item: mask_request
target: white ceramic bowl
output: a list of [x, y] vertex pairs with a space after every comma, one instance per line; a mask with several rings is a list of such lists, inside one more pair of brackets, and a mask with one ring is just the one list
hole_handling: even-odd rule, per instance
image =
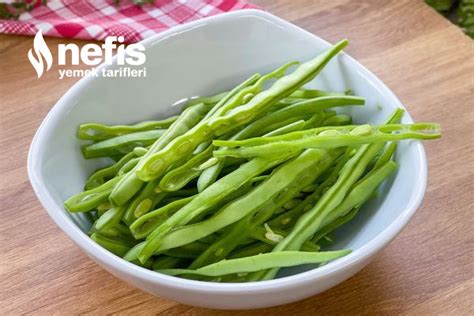
[[[64, 200], [81, 190], [88, 175], [103, 162], [99, 161], [85, 161], [81, 156], [75, 132], [80, 123], [92, 121], [108, 123], [129, 123], [172, 114], [178, 111], [170, 105], [183, 98], [199, 95], [208, 95], [228, 89], [255, 72], [264, 72], [292, 60], [307, 60], [330, 46], [327, 42], [273, 15], [258, 10], [244, 10], [208, 18], [170, 29], [143, 42], [146, 48], [148, 77], [144, 79], [86, 78], [74, 85], [58, 102], [43, 121], [34, 138], [29, 152], [28, 167], [29, 177], [35, 192], [44, 207], [56, 223], [78, 246], [107, 271], [147, 292], [187, 304], [220, 309], [244, 309], [266, 307], [292, 302], [321, 292], [347, 279], [366, 265], [374, 255], [390, 242], [408, 222], [421, 202], [425, 191], [427, 170], [423, 146], [417, 142], [403, 142], [398, 148], [396, 159], [400, 166], [396, 175], [381, 188], [382, 194], [367, 204], [354, 221], [339, 231], [334, 249], [351, 248], [353, 253], [321, 267], [307, 266], [283, 270], [278, 279], [262, 282], [239, 284], [206, 283], [167, 276], [132, 265], [95, 244], [84, 232], [90, 224], [83, 216], [67, 214], [62, 205]], [[395, 107], [402, 107], [401, 103], [381, 81], [365, 68], [346, 54], [341, 54], [332, 61], [310, 86], [339, 91], [351, 88], [356, 94], [366, 98], [368, 105], [349, 110], [357, 122], [381, 123]], [[403, 122], [413, 122], [407, 114]]]

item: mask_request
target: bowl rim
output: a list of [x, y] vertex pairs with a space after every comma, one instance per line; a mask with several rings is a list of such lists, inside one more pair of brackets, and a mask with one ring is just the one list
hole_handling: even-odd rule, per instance
[[[425, 151], [421, 142], [414, 143], [416, 153], [420, 158], [420, 165], [418, 171], [418, 181], [413, 191], [407, 206], [388, 226], [365, 245], [345, 256], [315, 269], [293, 275], [272, 280], [243, 283], [219, 283], [190, 280], [166, 275], [146, 269], [126, 261], [103, 248], [91, 239], [67, 216], [63, 207], [56, 204], [51, 194], [46, 188], [44, 180], [39, 171], [40, 149], [51, 132], [49, 128], [61, 119], [62, 113], [75, 105], [71, 100], [71, 96], [84, 88], [93, 78], [83, 78], [73, 85], [57, 102], [51, 109], [44, 119], [33, 137], [28, 153], [27, 168], [29, 180], [36, 195], [43, 207], [59, 228], [83, 250], [88, 254], [124, 275], [173, 288], [191, 291], [225, 294], [233, 294], [276, 290], [281, 287], [293, 287], [312, 283], [317, 279], [330, 277], [334, 274], [348, 267], [364, 262], [388, 244], [392, 239], [396, 237], [412, 217], [422, 202], [426, 188], [427, 178], [427, 167]], [[259, 17], [283, 27], [294, 31], [303, 32], [322, 41], [329, 46], [327, 41], [295, 25], [267, 12], [255, 9], [247, 9], [215, 15], [174, 27], [141, 41], [146, 48], [172, 35], [195, 28], [203, 24], [210, 24], [247, 15]], [[356, 60], [343, 52], [342, 54], [371, 82], [375, 84], [382, 94], [393, 101], [394, 105], [405, 108], [391, 90], [375, 75]], [[407, 121], [412, 122], [410, 115], [406, 112]]]

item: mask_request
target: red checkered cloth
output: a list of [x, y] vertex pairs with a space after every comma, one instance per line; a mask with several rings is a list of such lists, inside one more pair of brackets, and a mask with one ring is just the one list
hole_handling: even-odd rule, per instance
[[46, 5], [39, 5], [29, 12], [22, 13], [18, 20], [0, 20], [0, 33], [10, 34], [33, 35], [40, 29], [47, 36], [93, 40], [104, 40], [108, 35], [123, 36], [128, 43], [136, 42], [174, 26], [209, 16], [229, 11], [250, 8], [256, 8], [256, 6], [237, 0], [156, 0], [154, 4], [146, 4], [140, 7], [127, 0], [121, 0], [119, 5], [115, 5], [113, 0], [94, 0], [90, 1], [70, 0], [49, 0]]

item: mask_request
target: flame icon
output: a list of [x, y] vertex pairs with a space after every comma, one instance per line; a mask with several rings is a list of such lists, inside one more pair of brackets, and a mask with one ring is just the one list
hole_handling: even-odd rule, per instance
[[[32, 48], [28, 52], [28, 58], [30, 62], [36, 71], [38, 78], [40, 78], [45, 70], [47, 71], [51, 68], [52, 64], [52, 60], [53, 60], [51, 52], [48, 47], [43, 37], [41, 29], [39, 30], [35, 36], [33, 46], [34, 51], [36, 58], [33, 54]], [[43, 59], [46, 63], [46, 65], [44, 64]]]

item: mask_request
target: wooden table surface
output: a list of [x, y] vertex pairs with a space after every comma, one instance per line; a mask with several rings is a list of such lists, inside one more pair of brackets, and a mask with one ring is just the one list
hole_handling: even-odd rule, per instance
[[[362, 271], [347, 281], [319, 295], [293, 304], [263, 310], [228, 313], [255, 315], [283, 314], [287, 315], [310, 314], [431, 314], [474, 315], [473, 209], [474, 175], [473, 153], [474, 95], [474, 43], [459, 30], [420, 1], [363, 1], [259, 0], [254, 2], [269, 11], [333, 42], [345, 37], [352, 41], [347, 51], [379, 76], [401, 99], [415, 119], [442, 123], [443, 139], [426, 143], [429, 166], [429, 182], [423, 205], [403, 232]], [[75, 79], [59, 80], [53, 70], [39, 80], [25, 57], [32, 44], [32, 38], [0, 35], [0, 163], [0, 204], [1, 210], [0, 233], [0, 315], [35, 314], [122, 313], [183, 315], [223, 315], [223, 312], [191, 307], [149, 295], [117, 279], [95, 264], [58, 229], [38, 202], [27, 179], [26, 164], [28, 148], [35, 131], [48, 111], [63, 93], [74, 83]], [[50, 47], [68, 41], [47, 38]]]

